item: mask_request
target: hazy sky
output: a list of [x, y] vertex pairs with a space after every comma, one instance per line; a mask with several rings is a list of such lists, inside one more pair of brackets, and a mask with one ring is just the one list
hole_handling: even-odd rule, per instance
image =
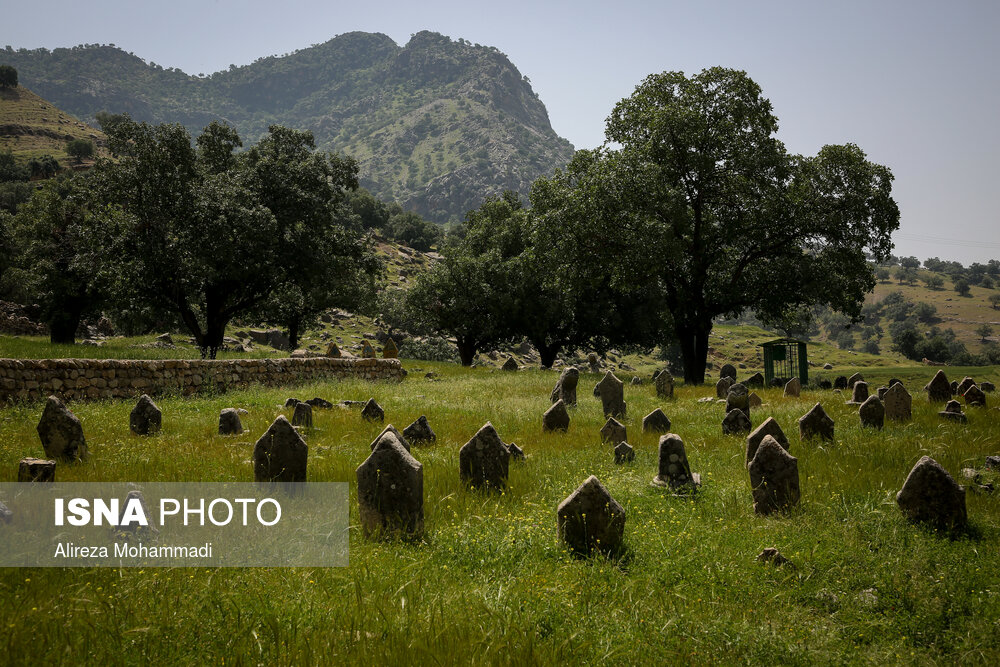
[[526, 75], [548, 109], [554, 130], [580, 148], [593, 147], [603, 142], [604, 121], [615, 103], [649, 73], [676, 70], [692, 73], [714, 65], [742, 68], [761, 85], [780, 122], [779, 138], [795, 153], [814, 154], [823, 144], [853, 142], [895, 173], [894, 194], [902, 212], [902, 226], [895, 236], [897, 254], [977, 262], [1000, 257], [997, 193], [1000, 188], [1000, 3], [994, 0], [938, 2], [900, 1], [739, 1], [637, 2], [632, 0], [556, 2], [510, 0], [492, 3], [424, 0], [349, 2], [302, 0], [270, 1], [174, 0], [170, 2], [49, 0], [7, 3], [0, 32], [0, 46], [52, 48], [87, 43], [112, 43], [149, 61], [198, 75], [252, 62], [258, 57], [290, 52], [350, 31], [382, 32], [404, 45], [412, 33], [425, 29], [499, 48]]

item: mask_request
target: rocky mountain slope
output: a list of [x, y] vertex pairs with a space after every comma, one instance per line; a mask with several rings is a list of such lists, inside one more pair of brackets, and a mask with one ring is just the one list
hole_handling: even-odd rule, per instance
[[0, 51], [0, 63], [16, 66], [22, 84], [82, 119], [92, 121], [98, 111], [129, 112], [134, 118], [154, 122], [182, 122], [194, 135], [215, 118], [234, 124], [246, 143], [252, 143], [273, 123], [312, 131], [321, 149], [345, 152], [359, 159], [363, 184], [381, 199], [395, 200], [437, 222], [459, 219], [486, 196], [509, 188], [525, 193], [534, 178], [566, 163], [574, 148], [553, 131], [545, 108], [528, 81], [500, 50], [428, 32], [419, 32], [402, 48], [386, 35], [353, 32], [284, 56], [272, 56], [207, 76], [193, 76], [173, 68], [166, 68], [112, 46], [88, 45], [69, 48]]

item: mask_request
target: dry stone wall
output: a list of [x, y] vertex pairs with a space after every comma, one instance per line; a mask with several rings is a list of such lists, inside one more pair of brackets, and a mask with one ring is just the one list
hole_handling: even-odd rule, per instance
[[277, 386], [327, 379], [361, 379], [373, 381], [402, 381], [406, 373], [398, 359], [321, 358], [300, 358], [217, 360], [188, 360], [0, 359], [0, 401], [38, 400], [52, 394], [71, 400], [137, 397], [143, 394], [176, 393], [187, 395], [204, 390], [224, 390], [257, 384]]

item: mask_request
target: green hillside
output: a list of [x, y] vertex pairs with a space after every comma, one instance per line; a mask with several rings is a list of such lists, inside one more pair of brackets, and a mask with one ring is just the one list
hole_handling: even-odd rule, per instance
[[420, 31], [402, 48], [386, 35], [354, 32], [282, 57], [273, 56], [204, 77], [165, 68], [112, 46], [89, 45], [70, 48], [0, 51], [0, 63], [16, 66], [22, 83], [62, 108], [89, 122], [100, 111], [131, 114], [136, 119], [154, 122], [180, 122], [195, 134], [218, 117], [234, 125], [245, 140], [252, 143], [273, 123], [314, 132], [320, 149], [345, 152], [359, 158], [363, 184], [381, 199], [394, 200], [437, 222], [459, 219], [486, 196], [509, 188], [525, 193], [534, 178], [566, 163], [574, 148], [552, 130], [545, 107], [517, 68], [497, 49]]
[[67, 142], [76, 139], [85, 139], [94, 142], [99, 151], [107, 141], [102, 132], [82, 122], [23, 86], [15, 88], [0, 89], [0, 152], [11, 151], [19, 162], [23, 164], [32, 159], [50, 155], [59, 161], [63, 167], [69, 167], [73, 161], [66, 153]]

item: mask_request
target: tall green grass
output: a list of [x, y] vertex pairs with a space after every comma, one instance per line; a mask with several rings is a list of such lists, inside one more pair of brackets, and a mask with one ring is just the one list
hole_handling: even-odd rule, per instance
[[[88, 463], [58, 468], [60, 481], [250, 481], [252, 444], [280, 412], [286, 398], [376, 399], [399, 429], [424, 413], [439, 437], [435, 444], [412, 450], [424, 467], [426, 538], [418, 544], [366, 541], [359, 532], [353, 474], [382, 425], [363, 422], [355, 410], [316, 410], [309, 442], [309, 480], [351, 482], [351, 555], [347, 568], [173, 569], [8, 569], [0, 571], [0, 644], [8, 663], [174, 664], [452, 663], [689, 663], [860, 664], [995, 663], [1000, 656], [1000, 513], [997, 496], [967, 494], [972, 533], [953, 540], [904, 521], [893, 500], [911, 466], [928, 453], [953, 474], [1000, 451], [1000, 412], [968, 408], [969, 425], [942, 421], [919, 389], [935, 368], [904, 379], [914, 398], [914, 421], [865, 431], [845, 394], [805, 390], [799, 399], [783, 399], [780, 390], [759, 391], [766, 404], [752, 415], [754, 425], [773, 415], [784, 429], [800, 467], [802, 504], [784, 517], [755, 517], [743, 461], [745, 438], [721, 435], [722, 407], [696, 400], [715, 393], [711, 387], [679, 387], [675, 400], [658, 400], [653, 385], [626, 386], [628, 436], [638, 455], [633, 465], [615, 466], [610, 446], [600, 444], [601, 404], [590, 393], [599, 376], [582, 374], [569, 433], [543, 433], [540, 422], [556, 372], [530, 371], [508, 373], [425, 362], [405, 362], [411, 376], [401, 384], [325, 383], [280, 389], [256, 389], [196, 398], [163, 397], [164, 431], [150, 438], [133, 437], [127, 426], [132, 401], [75, 403], [92, 455]], [[627, 511], [627, 555], [618, 560], [573, 558], [556, 540], [555, 507], [590, 474], [596, 475]], [[527, 452], [527, 461], [511, 464], [510, 486], [503, 495], [469, 491], [458, 480], [458, 450], [486, 420]], [[694, 498], [675, 498], [648, 484], [656, 472], [656, 435], [641, 433], [641, 417], [661, 406], [685, 442], [693, 471], [702, 473], [703, 487]], [[0, 408], [0, 481], [14, 480], [18, 458], [43, 454], [35, 430], [41, 404]], [[818, 400], [836, 421], [835, 442], [799, 441], [796, 420]], [[218, 412], [225, 407], [247, 408], [245, 437], [216, 436]], [[796, 567], [757, 564], [756, 555], [769, 545], [778, 548]], [[438, 382], [423, 378], [427, 369], [437, 372]]]

